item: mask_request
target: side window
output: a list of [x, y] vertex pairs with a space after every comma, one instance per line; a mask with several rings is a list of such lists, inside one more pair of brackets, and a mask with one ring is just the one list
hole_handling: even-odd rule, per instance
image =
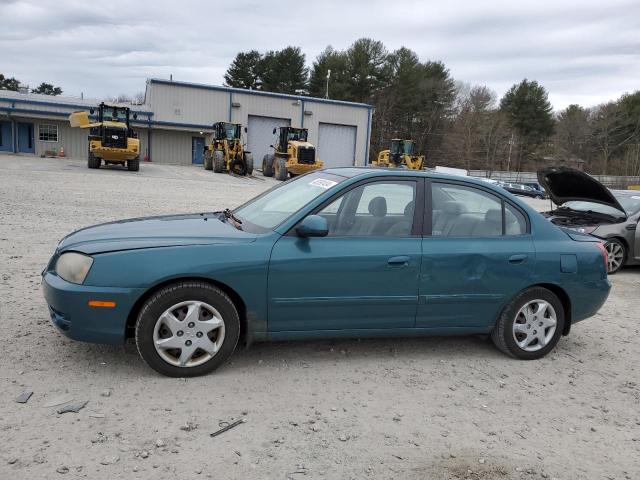
[[329, 226], [329, 236], [410, 236], [412, 231], [416, 190], [416, 183], [412, 181], [385, 181], [371, 183], [356, 187], [335, 200], [318, 213], [328, 219]]
[[475, 188], [452, 184], [432, 183], [432, 236], [461, 237], [485, 237], [502, 235], [502, 202], [498, 197]]
[[523, 214], [518, 210], [513, 207], [509, 204], [505, 203], [505, 235], [521, 235], [527, 233], [527, 227], [526, 220]]

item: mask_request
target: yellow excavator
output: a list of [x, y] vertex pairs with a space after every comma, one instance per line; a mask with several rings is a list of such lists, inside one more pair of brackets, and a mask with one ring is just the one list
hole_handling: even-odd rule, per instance
[[414, 155], [415, 143], [413, 140], [401, 139], [392, 139], [390, 149], [381, 151], [378, 156], [377, 160], [371, 162], [372, 166], [391, 168], [405, 168], [413, 170], [422, 170], [424, 167], [425, 155]]
[[220, 173], [224, 171], [238, 175], [252, 175], [253, 169], [253, 157], [251, 153], [245, 150], [241, 139], [242, 129], [242, 125], [226, 122], [218, 122], [213, 125], [213, 134], [211, 144], [205, 149], [203, 162], [205, 170], [212, 170], [216, 173]]
[[277, 127], [273, 129], [273, 134], [278, 133], [277, 143], [270, 146], [274, 148], [274, 153], [266, 154], [263, 158], [262, 167], [263, 175], [269, 177], [275, 176], [276, 179], [283, 181], [287, 179], [289, 175], [292, 177], [306, 173], [310, 171], [323, 168], [323, 162], [317, 158], [315, 146], [308, 141], [308, 130], [304, 128], [287, 127]]
[[[103, 161], [107, 164], [115, 164], [126, 165], [129, 171], [139, 171], [140, 144], [137, 134], [130, 126], [130, 108], [122, 106], [109, 105], [102, 102], [98, 107], [96, 122], [90, 122], [89, 115], [95, 115], [96, 111], [93, 107], [88, 112], [84, 111], [75, 112], [69, 115], [70, 126], [74, 128], [90, 129], [88, 138], [89, 142], [88, 149], [88, 169], [99, 169]], [[134, 113], [132, 118], [136, 119], [138, 115]]]

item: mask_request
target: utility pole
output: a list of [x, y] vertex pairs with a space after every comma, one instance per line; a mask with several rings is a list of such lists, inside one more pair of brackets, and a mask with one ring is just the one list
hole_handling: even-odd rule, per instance
[[331, 69], [328, 69], [326, 77], [326, 93], [325, 98], [328, 99], [329, 97], [329, 81], [331, 73]]
[[513, 131], [511, 134], [511, 137], [509, 141], [509, 149], [507, 165], [507, 172], [511, 171], [510, 170], [511, 157], [513, 141]]

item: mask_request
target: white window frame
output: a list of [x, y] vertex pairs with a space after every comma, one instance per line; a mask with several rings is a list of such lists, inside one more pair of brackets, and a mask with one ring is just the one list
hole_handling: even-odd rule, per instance
[[[38, 140], [43, 142], [52, 143], [59, 143], [59, 130], [57, 124], [38, 124]], [[49, 137], [53, 137], [53, 133], [55, 133], [55, 140], [49, 139], [44, 139], [43, 134]], [[45, 131], [43, 131], [43, 127], [47, 127]]]

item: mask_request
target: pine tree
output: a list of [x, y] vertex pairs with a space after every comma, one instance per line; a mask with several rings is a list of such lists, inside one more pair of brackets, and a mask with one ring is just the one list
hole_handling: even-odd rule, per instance
[[293, 47], [289, 46], [279, 51], [269, 51], [264, 57], [261, 63], [261, 68], [263, 73], [262, 80], [262, 89], [266, 91], [291, 94], [307, 94], [307, 88], [308, 70], [305, 65], [305, 56], [299, 47]]
[[232, 87], [250, 89], [260, 89], [262, 83], [261, 79], [262, 75], [263, 59], [262, 55], [256, 50], [238, 53], [230, 66], [224, 76], [225, 81], [225, 85]]
[[59, 95], [63, 93], [62, 89], [59, 87], [55, 87], [51, 84], [43, 82], [36, 89], [32, 89], [32, 93], [36, 93], [41, 94], [55, 96]]
[[314, 62], [311, 70], [309, 84], [309, 95], [324, 98], [327, 93], [327, 72], [331, 70], [329, 81], [328, 98], [340, 100], [350, 100], [349, 89], [347, 66], [347, 56], [344, 52], [336, 51], [329, 45], [324, 51], [320, 53]]

